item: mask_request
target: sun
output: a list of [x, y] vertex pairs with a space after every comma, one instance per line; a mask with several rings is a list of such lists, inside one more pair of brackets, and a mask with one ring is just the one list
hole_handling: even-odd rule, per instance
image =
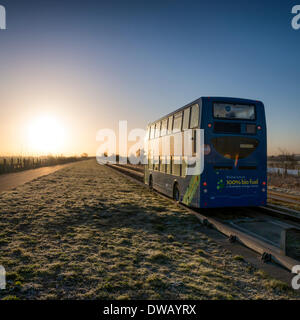
[[58, 119], [52, 116], [47, 115], [43, 115], [34, 119], [28, 126], [28, 146], [31, 152], [43, 154], [54, 154], [63, 153], [63, 148], [65, 140], [65, 131], [63, 126]]

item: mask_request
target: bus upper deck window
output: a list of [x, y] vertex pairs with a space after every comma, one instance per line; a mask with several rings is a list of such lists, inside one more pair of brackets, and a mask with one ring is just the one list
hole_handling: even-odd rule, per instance
[[190, 126], [191, 129], [196, 128], [198, 127], [199, 123], [199, 108], [198, 104], [194, 104], [191, 108]]
[[152, 125], [150, 129], [151, 129], [150, 134], [150, 139], [153, 139], [154, 137], [155, 125]]
[[189, 128], [190, 111], [190, 108], [188, 108], [184, 110], [183, 117], [183, 125], [182, 129], [185, 130]]
[[172, 133], [173, 125], [173, 116], [170, 116], [168, 119], [168, 134], [171, 134]]
[[164, 119], [163, 121], [162, 119], [161, 132], [161, 136], [163, 136], [167, 134], [167, 127], [168, 119]]
[[155, 138], [158, 138], [160, 135], [160, 130], [161, 122], [157, 122], [159, 123], [156, 123], [155, 130]]
[[213, 106], [213, 114], [214, 118], [224, 119], [239, 120], [255, 120], [256, 115], [255, 112], [255, 106], [253, 105], [242, 104], [222, 103], [214, 103]]
[[174, 115], [173, 130], [174, 133], [179, 132], [181, 131], [182, 123], [182, 112], [180, 112]]

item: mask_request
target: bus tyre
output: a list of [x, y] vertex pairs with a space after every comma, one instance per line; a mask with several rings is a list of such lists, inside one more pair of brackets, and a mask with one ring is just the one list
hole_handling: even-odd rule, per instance
[[174, 200], [179, 202], [180, 198], [180, 192], [179, 190], [178, 185], [176, 182], [173, 189], [173, 198]]
[[149, 189], [152, 190], [153, 190], [153, 179], [151, 174], [149, 177]]

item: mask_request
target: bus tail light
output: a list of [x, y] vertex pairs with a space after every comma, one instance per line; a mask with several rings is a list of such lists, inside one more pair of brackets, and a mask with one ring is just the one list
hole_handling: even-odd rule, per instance
[[258, 130], [261, 130], [262, 128], [259, 124], [257, 127]]
[[262, 185], [264, 185], [265, 187], [266, 183], [265, 180], [264, 182], [263, 180]]
[[203, 186], [207, 186], [207, 182], [203, 182]]
[[211, 128], [212, 126], [212, 124], [210, 123], [208, 123], [208, 128]]

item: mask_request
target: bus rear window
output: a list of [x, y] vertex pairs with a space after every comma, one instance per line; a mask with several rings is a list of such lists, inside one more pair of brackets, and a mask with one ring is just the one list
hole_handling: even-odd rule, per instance
[[214, 103], [213, 106], [213, 112], [214, 118], [222, 119], [239, 120], [255, 120], [255, 106], [253, 105], [238, 104], [218, 103]]

